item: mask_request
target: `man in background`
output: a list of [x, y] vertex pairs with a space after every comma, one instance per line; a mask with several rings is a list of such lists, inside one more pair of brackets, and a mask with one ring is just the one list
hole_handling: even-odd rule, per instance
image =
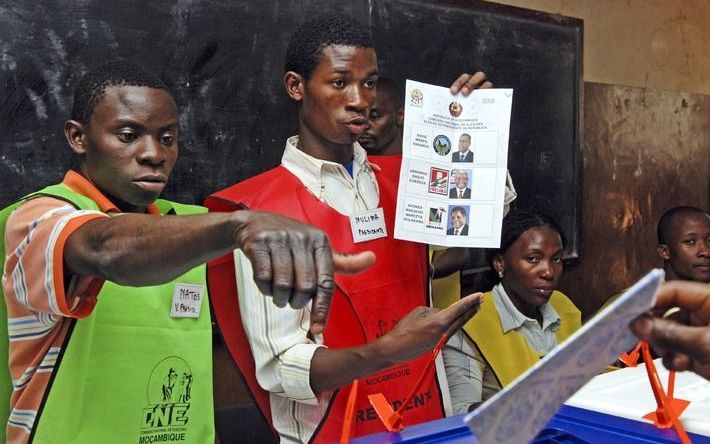
[[667, 210], [659, 220], [657, 230], [658, 241], [657, 252], [662, 261], [666, 276], [666, 280], [688, 280], [706, 283], [710, 282], [710, 213], [697, 207], [679, 206]]
[[404, 91], [400, 84], [387, 77], [378, 77], [375, 101], [369, 114], [369, 121], [368, 126], [363, 135], [358, 138], [358, 143], [367, 151], [368, 155], [387, 156], [402, 154], [402, 133], [404, 118], [404, 105], [403, 101]]

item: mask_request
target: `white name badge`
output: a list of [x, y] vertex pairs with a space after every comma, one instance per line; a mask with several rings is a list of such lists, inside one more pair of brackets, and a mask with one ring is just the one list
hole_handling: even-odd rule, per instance
[[174, 288], [173, 297], [170, 314], [171, 317], [180, 318], [186, 317], [191, 318], [196, 318], [200, 316], [201, 304], [204, 291], [204, 286], [200, 285], [180, 283], [176, 283]]
[[387, 235], [383, 210], [382, 208], [376, 208], [368, 211], [356, 213], [350, 215], [351, 228], [354, 242], [358, 243], [375, 239], [386, 237]]

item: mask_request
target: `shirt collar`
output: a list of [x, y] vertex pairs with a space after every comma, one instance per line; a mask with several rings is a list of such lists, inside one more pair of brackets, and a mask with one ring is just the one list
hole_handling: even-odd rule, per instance
[[[63, 183], [75, 192], [89, 198], [94, 201], [102, 212], [107, 213], [122, 213], [93, 183], [76, 171], [70, 170], [64, 176]], [[146, 208], [146, 212], [155, 215], [160, 215], [159, 211], [153, 202]]]
[[338, 163], [316, 158], [306, 153], [298, 148], [298, 136], [293, 136], [287, 139], [286, 145], [282, 159], [282, 166], [293, 173], [297, 177], [301, 180], [308, 190], [320, 199], [323, 199], [323, 192], [322, 179], [324, 174], [329, 173], [339, 172], [351, 180], [357, 176], [359, 171], [364, 168], [370, 169], [369, 165], [366, 165], [367, 158], [365, 150], [356, 142], [353, 145], [353, 172], [352, 177], [347, 171], [344, 166]]
[[[524, 324], [531, 321], [537, 323], [537, 321], [527, 317], [517, 309], [510, 299], [501, 283], [500, 283], [493, 288], [494, 300], [500, 319], [504, 333], [520, 328]], [[542, 326], [543, 330], [551, 329], [555, 332], [559, 327], [560, 323], [560, 319], [558, 314], [549, 302], [540, 306], [540, 311], [543, 319]]]

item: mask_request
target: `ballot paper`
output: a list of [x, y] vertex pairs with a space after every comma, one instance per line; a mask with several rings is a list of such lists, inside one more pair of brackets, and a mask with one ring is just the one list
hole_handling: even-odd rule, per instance
[[499, 443], [527, 443], [533, 439], [557, 411], [562, 404], [590, 379], [601, 372], [607, 365], [615, 361], [618, 355], [632, 348], [638, 340], [629, 329], [629, 322], [653, 306], [656, 292], [664, 276], [663, 270], [657, 269], [649, 273], [588, 322], [579, 330], [510, 384], [464, 418], [480, 444]]
[[405, 112], [402, 147], [403, 154], [398, 193], [394, 238], [444, 246], [471, 247], [499, 247], [506, 177], [510, 120], [513, 89], [489, 89], [475, 90], [468, 96], [452, 95], [448, 88], [406, 80]]

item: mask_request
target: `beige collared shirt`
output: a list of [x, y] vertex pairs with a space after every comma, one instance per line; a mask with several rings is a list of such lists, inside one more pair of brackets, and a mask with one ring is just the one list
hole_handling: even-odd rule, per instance
[[[502, 388], [490, 366], [472, 341], [459, 330], [444, 347], [443, 356], [454, 413], [458, 414], [467, 412], [471, 404], [486, 400]], [[529, 318], [522, 314], [514, 305], [500, 283], [493, 288], [493, 298], [501, 323], [504, 333], [515, 330], [524, 336], [531, 348], [537, 350], [542, 356], [548, 353], [557, 345], [556, 332], [560, 326], [560, 319], [558, 314], [548, 302], [539, 307], [542, 317], [542, 326], [534, 319]]]
[[[256, 377], [260, 385], [270, 393], [270, 403], [273, 414], [273, 425], [279, 434], [281, 442], [308, 442], [325, 414], [332, 393], [314, 394], [310, 384], [310, 367], [312, 358], [317, 348], [323, 346], [322, 334], [312, 339], [308, 337], [311, 304], [300, 310], [295, 310], [290, 307], [278, 308], [269, 297], [264, 297], [254, 283], [251, 263], [240, 250], [235, 250], [235, 264], [241, 316], [255, 362]], [[297, 148], [298, 136], [288, 138], [282, 160], [282, 165], [296, 176], [315, 197], [344, 215], [375, 208], [379, 202], [379, 189], [373, 172], [367, 161], [365, 151], [356, 142], [353, 146], [354, 153], [352, 178], [342, 165], [314, 158]]]
[[336, 163], [315, 158], [298, 149], [298, 136], [292, 136], [287, 141], [285, 150], [282, 159], [282, 166], [294, 174], [314, 196], [340, 213], [347, 216], [355, 212], [359, 212], [376, 208], [379, 202], [379, 188], [374, 174], [367, 160], [365, 150], [357, 143], [353, 143], [353, 173], [352, 178], [343, 165]]

